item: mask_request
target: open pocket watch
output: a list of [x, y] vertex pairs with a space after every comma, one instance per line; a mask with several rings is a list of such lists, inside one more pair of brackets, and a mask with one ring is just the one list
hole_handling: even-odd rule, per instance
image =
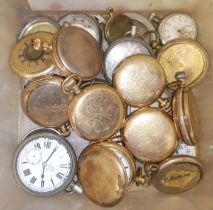
[[76, 174], [77, 164], [76, 155], [74, 150], [71, 144], [65, 139], [57, 133], [51, 130], [47, 129], [39, 129], [36, 131], [34, 131], [27, 136], [17, 149], [16, 154], [14, 160], [14, 172], [18, 182], [24, 190], [34, 195], [39, 196], [49, 196], [57, 193], [63, 191], [69, 192], [73, 190], [79, 193], [82, 191], [80, 187], [75, 184], [74, 177]]
[[64, 22], [68, 22], [71, 26], [74, 26], [79, 27], [85, 30], [91, 34], [96, 40], [100, 45], [102, 42], [102, 36], [100, 28], [98, 24], [94, 18], [84, 13], [71, 13], [64, 16], [59, 19], [59, 23], [62, 27], [64, 23]]
[[113, 206], [119, 202], [127, 192], [133, 183], [135, 178], [135, 163], [133, 158], [131, 154], [123, 147], [115, 143], [102, 142], [93, 144], [87, 147], [81, 154], [78, 161], [78, 176], [83, 190], [88, 198], [95, 203], [102, 206]]
[[35, 49], [34, 46], [34, 39], [38, 39], [42, 40], [44, 46], [45, 45], [49, 45], [52, 43], [53, 37], [54, 35], [50, 33], [46, 32], [37, 32], [28, 35], [19, 40], [13, 48], [11, 52], [10, 59], [10, 65], [13, 71], [19, 76], [26, 79], [32, 79], [32, 78], [41, 76], [49, 73], [53, 71], [54, 67], [53, 63], [52, 62], [52, 56], [50, 52], [42, 49]]
[[68, 109], [70, 101], [73, 97], [73, 95], [71, 92], [69, 95], [64, 93], [61, 88], [62, 84], [63, 84], [64, 78], [59, 76], [53, 75], [44, 76], [33, 79], [26, 85], [22, 93], [21, 100], [22, 107], [25, 114], [35, 123], [43, 127], [54, 128], [58, 129], [63, 136], [68, 136], [70, 133], [68, 113]]
[[117, 66], [125, 59], [130, 56], [136, 55], [139, 54], [143, 54], [147, 55], [154, 56], [154, 52], [150, 46], [145, 42], [139, 38], [136, 37], [136, 34], [137, 28], [134, 27], [136, 26], [132, 26], [131, 31], [131, 37], [127, 37], [121, 38], [115, 41], [111, 44], [109, 46], [105, 53], [104, 62], [104, 74], [108, 82], [112, 83], [112, 78]]
[[104, 33], [105, 37], [109, 44], [116, 40], [123, 37], [127, 32], [131, 31], [132, 23], [131, 19], [127, 16], [123, 14], [114, 15], [113, 13], [113, 9], [111, 8], [107, 8], [107, 13], [109, 16], [108, 20], [107, 21], [104, 29]]
[[[144, 33], [148, 31], [149, 32], [155, 31], [155, 29], [152, 23], [147, 18], [142, 15], [141, 14], [128, 12], [129, 13], [124, 13], [124, 15], [128, 16], [132, 21], [133, 25], [137, 27], [137, 34], [140, 36], [138, 37], [142, 37]], [[154, 42], [157, 40], [157, 35], [155, 33], [151, 33], [150, 36], [151, 41]]]
[[53, 34], [54, 34], [59, 30], [60, 26], [58, 22], [55, 19], [48, 16], [33, 16], [35, 17], [30, 17], [24, 25], [22, 26], [21, 27], [17, 35], [17, 41], [30, 34], [37, 32], [47, 32]]
[[162, 19], [158, 17], [155, 13], [151, 13], [149, 19], [152, 22], [156, 23], [158, 26], [158, 32], [160, 36], [162, 44], [164, 44], [168, 42], [169, 41], [180, 38], [194, 39], [194, 41], [197, 37], [198, 33], [198, 29], [196, 21], [189, 15], [185, 13], [172, 13], [168, 15], [167, 15]]
[[53, 60], [54, 65], [62, 72], [65, 77], [71, 74], [78, 74], [81, 78], [82, 81], [90, 80], [95, 78], [100, 72], [102, 67], [102, 53], [101, 49], [99, 45], [93, 36], [85, 30], [78, 27], [72, 26], [67, 22], [65, 22], [63, 27], [61, 27], [59, 31], [54, 35], [52, 43], [47, 45], [39, 38], [34, 38], [33, 43], [34, 49], [39, 50], [43, 50], [51, 53]]
[[167, 159], [162, 162], [158, 165], [154, 165], [150, 164], [151, 165], [145, 165], [145, 169], [146, 173], [150, 175], [152, 180], [152, 185], [157, 189], [165, 193], [175, 194], [180, 193], [191, 190], [193, 188], [199, 183], [203, 176], [203, 169], [202, 165], [196, 158], [188, 156], [181, 155], [179, 156], [174, 156]]
[[113, 85], [120, 95], [124, 100], [127, 105], [140, 108], [151, 104], [156, 101], [156, 99], [160, 97], [165, 87], [165, 74], [162, 66], [158, 63], [156, 59], [150, 56], [144, 55], [134, 55], [127, 58], [117, 67], [115, 72], [113, 76]]

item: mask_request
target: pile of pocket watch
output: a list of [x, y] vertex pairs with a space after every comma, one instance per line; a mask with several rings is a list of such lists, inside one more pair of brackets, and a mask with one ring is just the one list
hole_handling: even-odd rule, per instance
[[[50, 17], [38, 16], [30, 18], [21, 28], [17, 36], [17, 42], [11, 51], [10, 64], [12, 69], [24, 82], [24, 88], [21, 95], [21, 102], [24, 113], [32, 122], [44, 128], [35, 130], [28, 135], [19, 146], [15, 155], [14, 166], [15, 173], [18, 183], [27, 191], [34, 195], [43, 196], [51, 195], [61, 191], [83, 193], [94, 203], [103, 206], [113, 206], [121, 200], [134, 183], [138, 186], [148, 187], [152, 184], [157, 189], [166, 193], [179, 193], [187, 191], [195, 187], [203, 176], [202, 166], [198, 159], [197, 140], [197, 134], [198, 130], [196, 104], [190, 89], [197, 85], [206, 75], [208, 68], [208, 57], [204, 48], [196, 41], [198, 30], [195, 20], [190, 16], [184, 13], [172, 13], [160, 19], [156, 14], [151, 13], [148, 18], [136, 13], [114, 13], [112, 8], [108, 8], [105, 13], [100, 13], [90, 15], [83, 13], [71, 13], [57, 20]], [[65, 138], [73, 132], [90, 143], [81, 153], [78, 159], [72, 146]]]

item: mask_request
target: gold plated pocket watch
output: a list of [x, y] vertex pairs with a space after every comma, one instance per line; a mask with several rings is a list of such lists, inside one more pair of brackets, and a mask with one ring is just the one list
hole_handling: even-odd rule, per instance
[[193, 188], [199, 183], [203, 176], [203, 169], [201, 164], [196, 158], [187, 156], [175, 156], [177, 157], [172, 157], [164, 161], [157, 166], [157, 170], [152, 176], [152, 183], [155, 188], [165, 193], [169, 193], [173, 194], [180, 193], [191, 190]]
[[105, 37], [108, 42], [111, 43], [116, 40], [123, 37], [127, 32], [131, 31], [132, 23], [131, 19], [127, 16], [123, 14], [114, 15], [113, 13], [113, 9], [112, 8], [108, 8], [107, 11], [108, 16], [109, 14], [109, 18], [106, 23], [104, 31]]
[[79, 180], [81, 184], [83, 190], [88, 198], [95, 203], [102, 206], [113, 206], [119, 202], [127, 192], [129, 188], [132, 184], [134, 180], [135, 174], [135, 164], [133, 159], [130, 153], [123, 147], [114, 143], [110, 143], [103, 142], [89, 145], [81, 154], [79, 158], [78, 165], [78, 172]]
[[186, 76], [185, 72], [181, 72], [176, 75], [176, 76], [179, 81], [180, 82], [179, 87], [175, 92], [173, 96], [172, 106], [173, 112], [173, 117], [179, 136], [179, 138], [183, 140], [187, 145], [194, 145], [197, 143], [197, 139], [199, 135], [197, 131], [200, 129], [198, 129], [199, 127], [198, 114], [196, 110], [196, 103], [192, 94], [186, 86], [185, 88], [185, 83], [187, 79]]
[[156, 59], [150, 56], [144, 55], [135, 55], [125, 59], [116, 69], [115, 73], [113, 77], [113, 85], [118, 92], [124, 100], [127, 105], [134, 107], [138, 107], [140, 108], [153, 103], [162, 93], [164, 89], [165, 85], [165, 74], [163, 69]]
[[46, 50], [42, 49], [35, 49], [34, 46], [34, 39], [38, 39], [42, 40], [44, 46], [45, 45], [50, 45], [52, 42], [53, 38], [53, 34], [45, 32], [39, 32], [31, 34], [30, 34], [21, 39], [13, 48], [11, 52], [10, 59], [10, 65], [13, 71], [19, 76], [23, 78], [30, 79], [44, 75], [50, 73], [54, 68], [54, 66], [52, 62], [52, 56], [50, 52]]
[[30, 119], [35, 123], [43, 127], [54, 128], [59, 129], [62, 135], [66, 136], [70, 134], [68, 113], [68, 109], [70, 101], [73, 97], [73, 94], [66, 94], [62, 91], [61, 86], [64, 80], [61, 76], [55, 76], [44, 76], [36, 78], [30, 81], [26, 86], [22, 93], [21, 99], [22, 107], [24, 112], [28, 117]]
[[41, 39], [38, 38], [34, 40], [34, 48], [39, 49], [46, 49], [46, 51], [50, 51], [52, 55], [54, 65], [66, 76], [73, 74], [78, 74], [81, 78], [82, 81], [90, 80], [95, 78], [100, 72], [102, 67], [102, 52], [100, 47], [95, 38], [88, 32], [78, 27], [72, 26], [71, 27], [69, 23], [65, 22], [63, 27], [55, 34], [53, 40], [51, 44], [47, 46], [45, 46]]
[[74, 81], [72, 77], [68, 77], [65, 81], [63, 85], [63, 89], [65, 93], [69, 93], [75, 89], [75, 94], [77, 94], [70, 103], [69, 110], [69, 119], [72, 127], [77, 134], [81, 137], [89, 141], [101, 141], [109, 138], [119, 131], [123, 125], [125, 118], [125, 110], [124, 103], [115, 89], [110, 86], [105, 84], [101, 84], [91, 85], [80, 90], [75, 84], [75, 79]]
[[184, 70], [187, 75], [186, 87], [190, 87], [194, 86], [197, 84], [202, 80], [203, 80], [207, 73], [208, 69], [209, 61], [207, 53], [205, 49], [199, 44], [197, 42], [190, 39], [177, 39], [172, 41], [171, 41], [164, 45], [159, 51], [157, 55], [157, 59], [162, 66], [164, 70], [166, 75], [167, 83], [171, 83], [175, 81], [175, 77], [176, 73]]
[[142, 162], [147, 163], [153, 163], [160, 162], [172, 155], [175, 151], [178, 145], [178, 139], [175, 127], [173, 122], [169, 115], [164, 111], [153, 108], [142, 108], [132, 113], [127, 119], [124, 125], [123, 134], [124, 144], [135, 157], [137, 159]]

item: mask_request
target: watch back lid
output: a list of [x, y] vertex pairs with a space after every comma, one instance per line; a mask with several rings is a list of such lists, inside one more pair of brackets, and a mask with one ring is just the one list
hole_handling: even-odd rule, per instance
[[162, 66], [165, 72], [167, 81], [169, 83], [176, 81], [176, 80], [175, 76], [177, 72], [185, 71], [186, 75], [187, 75], [186, 86], [189, 87], [195, 86], [197, 84], [202, 80], [203, 80], [207, 73], [209, 64], [209, 60], [208, 55], [205, 49], [197, 42], [191, 39], [177, 39], [172, 41], [171, 41], [166, 44], [161, 48], [159, 52], [158, 51], [157, 59]]
[[65, 67], [66, 71], [67, 70], [66, 74], [74, 73], [79, 75], [83, 81], [94, 79], [100, 72], [102, 67], [102, 53], [101, 49], [99, 45], [93, 36], [86, 31], [78, 27], [70, 26], [65, 27], [61, 28], [55, 38], [53, 45], [53, 51], [56, 52], [57, 60], [60, 60], [59, 64], [61, 70]]
[[136, 167], [134, 158], [133, 156], [128, 149], [127, 149], [123, 146], [116, 143], [112, 143], [105, 141], [101, 142], [95, 144], [97, 145], [101, 145], [109, 148], [113, 151], [117, 151], [123, 155], [128, 162], [131, 168], [131, 172], [129, 177], [128, 178], [128, 189], [130, 188], [135, 180]]
[[134, 55], [127, 58], [116, 68], [116, 71], [113, 77], [113, 85], [118, 92], [124, 100], [127, 105], [140, 108], [153, 103], [162, 93], [164, 89], [165, 85], [165, 74], [162, 66], [158, 63], [156, 59], [150, 56], [144, 55]]
[[183, 97], [184, 108], [183, 106], [184, 111], [186, 124], [189, 136], [192, 144], [195, 145], [197, 142], [200, 134], [199, 133], [200, 128], [199, 117], [199, 110], [198, 112], [197, 107], [198, 109], [195, 97], [192, 92], [193, 91], [188, 90], [188, 88], [184, 88]]
[[99, 44], [102, 40], [102, 34], [100, 28], [98, 24], [94, 18], [90, 16], [85, 13], [70, 13], [60, 18], [58, 21], [61, 26], [63, 26], [64, 22], [67, 22], [72, 26], [78, 27], [83, 29], [90, 33], [96, 40]]
[[108, 20], [108, 21], [105, 27], [105, 37], [109, 43], [110, 43], [118, 39], [123, 37], [127, 32], [131, 31], [132, 23], [131, 19], [128, 16], [124, 15], [117, 15], [112, 17]]
[[125, 145], [129, 150], [135, 157], [137, 159], [142, 162], [149, 163], [153, 163], [160, 162], [165, 159], [169, 157], [176, 149], [178, 145], [177, 142], [177, 136], [173, 121], [165, 112], [154, 108], [143, 108], [134, 112], [128, 117], [124, 126], [124, 141]]
[[50, 45], [53, 39], [53, 34], [45, 32], [35, 32], [37, 33], [30, 34], [19, 41], [13, 48], [11, 52], [10, 59], [10, 65], [13, 71], [19, 76], [25, 78], [30, 79], [34, 77], [38, 77], [47, 74], [53, 70], [54, 66], [52, 61], [52, 57], [50, 52], [43, 50], [37, 50], [33, 48], [33, 40], [38, 39], [42, 40], [42, 42], [47, 44]]
[[68, 95], [63, 93], [61, 89], [61, 85], [63, 81], [63, 78], [58, 76], [44, 76], [35, 79], [30, 82], [25, 88], [22, 94], [21, 100], [23, 109], [26, 115], [35, 123], [41, 126], [46, 127], [59, 128], [64, 125], [69, 121], [68, 116], [68, 109], [70, 101], [73, 96], [72, 94]]
[[170, 194], [181, 193], [190, 190], [196, 186], [199, 182], [201, 179], [203, 175], [203, 171], [201, 163], [196, 159], [192, 157], [186, 156], [175, 156], [177, 157], [172, 157], [164, 161], [159, 165], [159, 169], [157, 173], [153, 176], [152, 180], [152, 184], [159, 190], [166, 193], [172, 193]]
[[84, 191], [88, 198], [97, 204], [103, 206], [107, 207], [112, 206], [118, 203], [123, 197], [126, 191], [127, 185], [127, 178], [121, 163], [118, 157], [114, 153], [114, 152], [107, 148], [103, 146], [97, 145], [91, 145], [84, 150], [81, 154], [79, 158], [78, 165], [78, 172], [79, 180]]
[[114, 135], [118, 131], [120, 130], [124, 122], [125, 116], [125, 112], [124, 105], [122, 100], [118, 94], [115, 89], [105, 84], [98, 84], [94, 85], [91, 85], [82, 89], [80, 93], [74, 97], [70, 104], [69, 111], [69, 116], [70, 122], [72, 127], [78, 135], [87, 140], [92, 141], [99, 141], [107, 139]]
[[196, 130], [199, 130], [199, 124], [197, 116], [198, 114], [199, 113], [195, 112], [196, 109], [194, 100], [192, 104], [192, 95], [191, 93], [189, 97], [189, 92], [188, 88], [178, 88], [174, 94], [173, 101], [173, 117], [176, 128], [179, 135], [179, 138], [183, 140], [187, 145], [195, 145], [197, 142], [198, 131]]

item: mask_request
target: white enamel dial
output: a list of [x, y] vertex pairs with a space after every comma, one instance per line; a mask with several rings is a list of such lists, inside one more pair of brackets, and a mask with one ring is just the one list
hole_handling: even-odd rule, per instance
[[126, 172], [127, 177], [129, 182], [131, 181], [132, 177], [132, 173], [131, 169], [130, 164], [127, 159], [122, 153], [117, 150], [113, 148], [111, 148], [113, 151], [121, 161]]
[[174, 156], [183, 155], [185, 155], [195, 157], [197, 156], [197, 151], [195, 146], [189, 146], [183, 143], [180, 143], [178, 147], [178, 148], [174, 154]]
[[65, 185], [69, 184], [70, 180], [74, 176], [73, 171], [74, 166], [73, 163], [73, 155], [68, 147], [57, 139], [52, 138], [48, 137], [38, 137], [40, 138], [35, 138], [25, 144], [20, 149], [17, 154], [15, 161], [15, 169], [16, 175], [20, 183], [26, 190], [38, 195], [53, 194], [65, 188]]
[[188, 38], [196, 40], [198, 32], [197, 25], [194, 19], [190, 16], [186, 14], [179, 13], [175, 13], [165, 17], [161, 22], [158, 28], [158, 31], [160, 35], [162, 43], [164, 44], [168, 42], [169, 41], [179, 38]]

